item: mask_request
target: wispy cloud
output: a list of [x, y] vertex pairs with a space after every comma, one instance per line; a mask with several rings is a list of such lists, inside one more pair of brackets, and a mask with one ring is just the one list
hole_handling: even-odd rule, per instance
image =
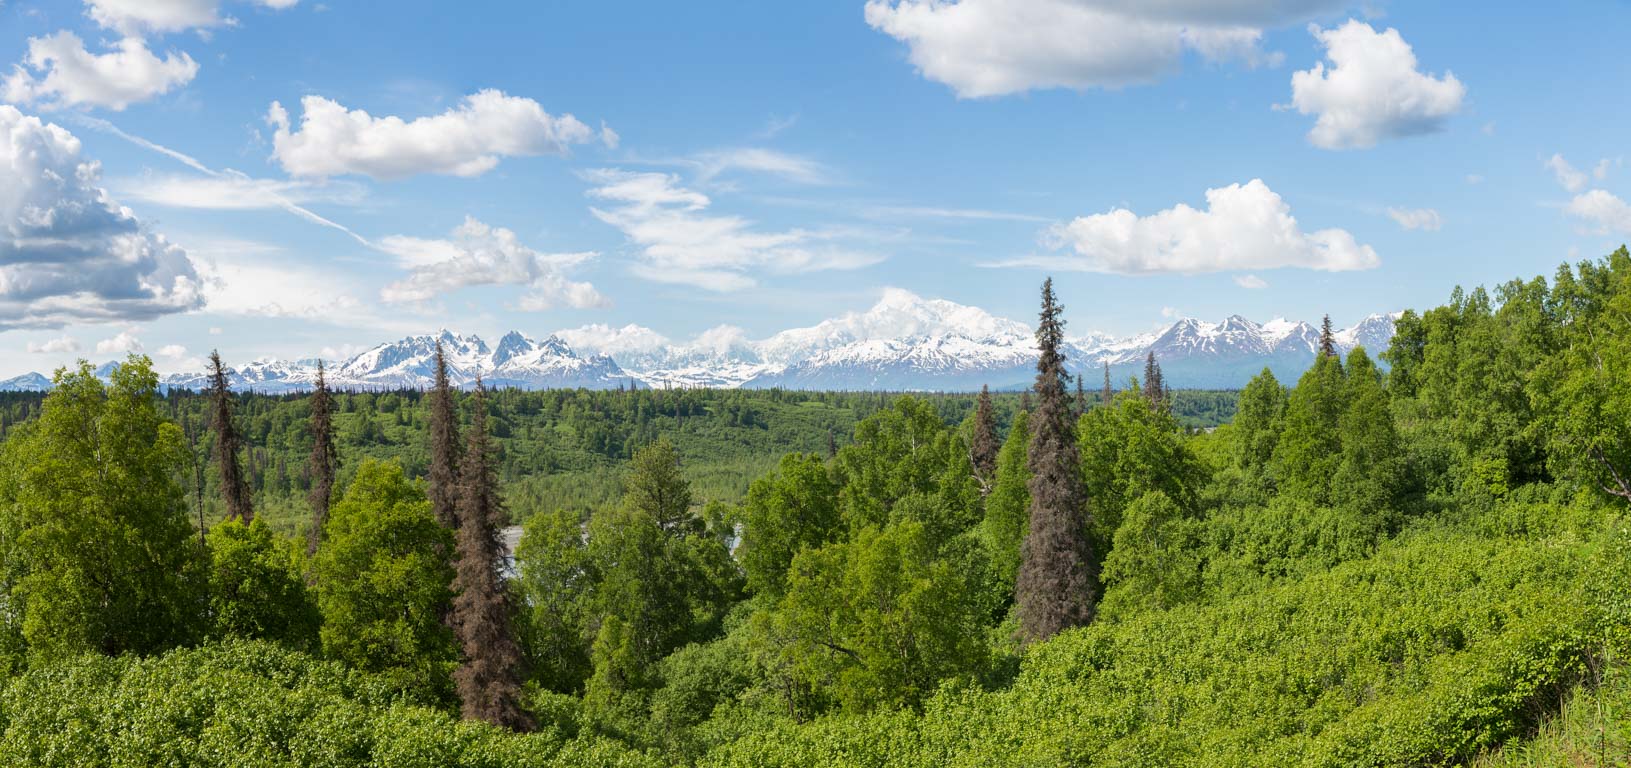
[[232, 169], [216, 171], [192, 156], [126, 132], [106, 120], [80, 115], [76, 120], [84, 126], [111, 134], [139, 146], [169, 157], [219, 182], [251, 190], [269, 204], [313, 223], [342, 232], [364, 246], [374, 247], [370, 241], [346, 226], [322, 216], [297, 203], [277, 187], [277, 183], [257, 180]]
[[773, 115], [767, 120], [763, 129], [756, 134], [757, 138], [764, 140], [773, 138], [791, 128], [797, 123], [799, 118], [798, 113], [786, 116]]
[[1418, 230], [1435, 231], [1440, 229], [1442, 225], [1442, 217], [1438, 211], [1431, 208], [1409, 209], [1390, 207], [1386, 211], [1387, 215], [1392, 219], [1402, 228], [1408, 230]]
[[926, 206], [885, 206], [868, 207], [863, 213], [874, 218], [929, 218], [1046, 223], [1052, 221], [1049, 217], [1013, 212], [964, 208], [950, 208]]
[[218, 174], [197, 176], [175, 174], [151, 175], [110, 180], [109, 187], [122, 198], [174, 208], [216, 210], [286, 209], [291, 204], [303, 207], [313, 203], [334, 204], [352, 206], [361, 204], [368, 194], [363, 187], [347, 182], [320, 184], [297, 180], [256, 179], [229, 170]]
[[697, 168], [698, 181], [705, 183], [730, 172], [741, 171], [775, 176], [802, 184], [819, 185], [833, 183], [832, 173], [818, 161], [799, 155], [765, 148], [734, 148], [700, 153], [689, 161]]
[[1546, 161], [1545, 166], [1553, 172], [1558, 183], [1569, 192], [1580, 192], [1587, 186], [1589, 179], [1588, 175], [1572, 166], [1561, 154], [1554, 154]]
[[848, 246], [843, 233], [808, 229], [764, 231], [742, 217], [708, 213], [712, 201], [703, 193], [684, 187], [673, 174], [600, 169], [581, 174], [594, 186], [587, 194], [603, 204], [590, 207], [594, 216], [619, 229], [641, 252], [633, 272], [652, 281], [692, 285], [715, 291], [733, 291], [755, 286], [757, 272], [783, 274], [860, 268], [882, 261], [882, 256]]

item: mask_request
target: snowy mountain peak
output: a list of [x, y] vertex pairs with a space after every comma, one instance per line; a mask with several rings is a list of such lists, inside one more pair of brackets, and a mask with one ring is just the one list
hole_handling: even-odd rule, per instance
[[41, 392], [49, 390], [52, 385], [51, 379], [37, 372], [32, 372], [8, 379], [0, 381], [0, 391], [20, 391]]
[[1031, 329], [1022, 323], [993, 316], [982, 309], [941, 299], [925, 299], [909, 291], [893, 288], [885, 290], [878, 302], [865, 312], [851, 312], [806, 328], [792, 329], [774, 335], [760, 344], [759, 349], [766, 362], [785, 365], [826, 353], [846, 345], [876, 341], [927, 340], [939, 337], [969, 338], [1009, 346], [1031, 338]]
[[1348, 349], [1358, 346], [1363, 346], [1372, 357], [1376, 357], [1386, 350], [1394, 335], [1395, 321], [1403, 313], [1371, 314], [1352, 327], [1338, 331], [1333, 334], [1339, 346]]
[[493, 352], [492, 360], [495, 365], [501, 365], [512, 359], [528, 354], [537, 348], [537, 344], [530, 338], [516, 331], [510, 331], [502, 337]]
[[[651, 387], [781, 387], [811, 389], [976, 390], [986, 384], [998, 389], [1024, 387], [1033, 379], [1037, 353], [1032, 329], [1026, 324], [943, 299], [926, 299], [903, 289], [887, 289], [871, 307], [755, 341], [735, 325], [706, 329], [689, 341], [675, 342], [642, 325], [589, 325], [550, 334], [540, 341], [519, 331], [506, 332], [493, 347], [479, 337], [445, 329], [377, 345], [349, 359], [328, 366], [328, 381], [338, 389], [426, 388], [434, 384], [436, 345], [442, 344], [453, 385], [470, 388], [479, 377], [490, 386], [526, 388], [616, 388], [634, 380]], [[1098, 377], [1100, 365], [1109, 365], [1114, 382], [1141, 375], [1146, 356], [1154, 353], [1172, 387], [1238, 388], [1266, 366], [1284, 381], [1294, 380], [1312, 362], [1320, 332], [1310, 323], [1277, 318], [1261, 325], [1237, 313], [1216, 322], [1184, 317], [1155, 332], [1120, 338], [1094, 332], [1067, 340], [1066, 367]], [[269, 392], [309, 389], [315, 380], [316, 360], [261, 359], [230, 370], [231, 386]], [[1388, 347], [1397, 315], [1374, 314], [1335, 334], [1340, 350], [1364, 346], [1375, 357]], [[203, 371], [166, 376], [165, 385], [202, 390], [210, 381]], [[48, 385], [48, 379], [27, 376], [0, 383], [0, 389], [36, 389]]]
[[565, 357], [576, 357], [576, 354], [570, 345], [555, 334], [551, 334], [537, 347], [553, 355]]

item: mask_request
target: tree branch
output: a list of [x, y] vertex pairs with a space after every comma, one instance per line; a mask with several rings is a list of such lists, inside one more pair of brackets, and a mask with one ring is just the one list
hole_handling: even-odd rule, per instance
[[853, 650], [825, 641], [817, 641], [818, 644], [831, 650], [845, 654], [857, 662], [865, 666], [858, 654]]
[[1600, 484], [1603, 490], [1612, 495], [1631, 500], [1631, 482], [1616, 469], [1603, 453], [1600, 447], [1593, 447], [1590, 452], [1591, 457], [1601, 465], [1611, 476], [1617, 488], [1610, 487], [1607, 483]]

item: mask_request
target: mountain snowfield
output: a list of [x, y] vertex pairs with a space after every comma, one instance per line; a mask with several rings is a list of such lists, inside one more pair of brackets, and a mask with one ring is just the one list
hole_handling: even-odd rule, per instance
[[[445, 331], [378, 344], [348, 360], [325, 362], [329, 384], [340, 389], [427, 388], [433, 383], [435, 345], [440, 340], [448, 360], [450, 380], [458, 387], [473, 387], [478, 377], [489, 386], [532, 389], [645, 387], [786, 388], [834, 390], [969, 391], [988, 384], [995, 389], [1021, 389], [1033, 379], [1036, 350], [1030, 325], [992, 315], [978, 308], [889, 288], [873, 307], [755, 341], [731, 325], [714, 328], [687, 342], [675, 342], [646, 327], [591, 325], [556, 332], [541, 341], [512, 330], [492, 345], [480, 337]], [[1319, 330], [1309, 323], [1275, 319], [1261, 325], [1236, 314], [1216, 323], [1184, 318], [1158, 332], [1123, 338], [1094, 334], [1071, 338], [1066, 353], [1069, 366], [1082, 369], [1087, 388], [1097, 389], [1107, 362], [1117, 389], [1142, 371], [1146, 354], [1154, 352], [1171, 387], [1237, 389], [1266, 366], [1288, 384], [1308, 368], [1318, 344]], [[262, 359], [231, 369], [230, 382], [235, 389], [275, 392], [308, 390], [315, 378], [317, 359], [288, 360]], [[1388, 346], [1397, 315], [1375, 314], [1335, 335], [1343, 352], [1361, 344], [1375, 356]], [[204, 372], [167, 375], [165, 386], [200, 390], [209, 382]], [[43, 376], [30, 374], [0, 383], [0, 389], [44, 389], [50, 384]]]

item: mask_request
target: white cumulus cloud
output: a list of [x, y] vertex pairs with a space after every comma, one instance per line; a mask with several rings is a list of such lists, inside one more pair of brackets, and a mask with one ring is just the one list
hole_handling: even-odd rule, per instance
[[1351, 233], [1337, 228], [1303, 232], [1283, 198], [1259, 180], [1207, 190], [1205, 210], [1182, 204], [1144, 217], [1124, 208], [1078, 218], [1052, 228], [1044, 238], [1053, 247], [1071, 250], [1070, 255], [1025, 259], [1008, 263], [1121, 274], [1194, 273], [1291, 267], [1330, 271], [1358, 270], [1376, 267], [1380, 262], [1372, 247], [1358, 243]]
[[134, 103], [154, 98], [191, 81], [198, 71], [198, 65], [185, 53], [172, 51], [161, 58], [153, 53], [141, 38], [129, 37], [119, 40], [114, 50], [99, 54], [88, 51], [79, 37], [67, 30], [43, 37], [29, 39], [25, 65], [17, 65], [0, 88], [0, 94], [8, 101], [51, 108], [70, 107], [100, 107], [118, 111]]
[[1248, 24], [1262, 26], [1274, 26], [1293, 21], [1304, 20], [1323, 13], [1341, 9], [1345, 3], [1340, 0], [1077, 0], [1082, 4], [1139, 16], [1195, 23], [1228, 24]]
[[79, 351], [80, 345], [76, 339], [66, 336], [54, 338], [41, 343], [29, 342], [26, 346], [28, 352], [34, 354], [67, 354]]
[[476, 177], [496, 167], [502, 157], [564, 154], [570, 145], [587, 143], [596, 139], [596, 132], [570, 114], [553, 116], [534, 100], [487, 89], [468, 96], [457, 106], [437, 115], [406, 120], [395, 116], [375, 117], [362, 110], [349, 110], [331, 99], [307, 95], [301, 102], [303, 111], [298, 128], [293, 127], [287, 112], [277, 101], [271, 105], [266, 120], [274, 127], [273, 157], [294, 176], [319, 177], [358, 174], [380, 179], [399, 179], [421, 173]]
[[1430, 208], [1414, 209], [1408, 209], [1389, 207], [1386, 214], [1395, 221], [1401, 228], [1408, 230], [1420, 230], [1435, 231], [1440, 229], [1442, 225], [1442, 217], [1438, 211]]
[[589, 283], [569, 280], [567, 271], [597, 256], [593, 253], [543, 254], [523, 245], [512, 230], [491, 226], [469, 217], [453, 231], [451, 239], [425, 239], [395, 235], [381, 240], [379, 245], [412, 271], [405, 279], [387, 285], [380, 294], [387, 302], [421, 302], [468, 287], [487, 285], [528, 285], [519, 307], [528, 311], [540, 311], [564, 305], [578, 309], [608, 306], [609, 302]]
[[1440, 130], [1446, 118], [1460, 110], [1466, 93], [1464, 85], [1448, 70], [1439, 78], [1420, 72], [1413, 49], [1394, 28], [1379, 32], [1366, 23], [1350, 20], [1341, 26], [1327, 30], [1311, 25], [1310, 32], [1325, 46], [1330, 68], [1323, 62], [1292, 75], [1292, 105], [1299, 113], [1319, 116], [1308, 136], [1313, 145], [1327, 149], [1367, 148], [1383, 139], [1425, 134]]
[[125, 330], [112, 337], [97, 342], [95, 349], [98, 354], [125, 354], [138, 353], [143, 350], [143, 344], [135, 335], [133, 330]]
[[65, 130], [0, 103], [0, 178], [8, 181], [0, 184], [0, 330], [13, 327], [58, 327], [67, 323], [134, 321], [197, 308], [203, 303], [200, 278], [188, 253], [138, 222], [133, 212], [115, 202], [100, 185], [100, 164], [82, 157], [80, 141]]
[[1580, 220], [1592, 231], [1601, 234], [1631, 234], [1631, 205], [1615, 195], [1600, 189], [1593, 189], [1574, 197], [1565, 208], [1565, 212], [1570, 216]]
[[925, 78], [950, 86], [962, 98], [980, 98], [1048, 88], [1114, 88], [1150, 82], [1178, 69], [1187, 50], [1211, 60], [1239, 59], [1250, 65], [1278, 63], [1282, 56], [1261, 50], [1264, 28], [1307, 19], [1342, 6], [1335, 0], [959, 0], [869, 0], [863, 12], [868, 25], [906, 44], [910, 61]]
[[621, 327], [614, 327], [601, 323], [597, 323], [557, 331], [553, 334], [565, 341], [575, 350], [588, 354], [606, 354], [618, 358], [658, 353], [672, 343], [667, 337], [650, 328], [632, 324]]
[[[220, 0], [86, 0], [87, 15], [101, 26], [132, 35], [147, 33], [163, 33], [205, 28], [232, 23], [231, 17], [222, 15]], [[286, 9], [297, 4], [299, 0], [253, 0], [254, 4], [276, 10]]]
[[741, 290], [757, 284], [753, 273], [761, 270], [782, 274], [861, 268], [881, 261], [881, 257], [844, 246], [838, 233], [806, 230], [762, 231], [742, 217], [707, 213], [712, 201], [702, 193], [681, 186], [678, 178], [670, 174], [633, 172], [615, 169], [600, 169], [584, 173], [584, 178], [596, 185], [588, 194], [608, 205], [590, 207], [593, 215], [621, 231], [641, 251], [635, 273], [650, 280], [691, 285], [717, 291]]
[[149, 32], [164, 33], [219, 25], [225, 21], [219, 14], [219, 0], [86, 0], [87, 13], [98, 25], [130, 34]]
[[559, 330], [552, 334], [565, 341], [580, 354], [609, 355], [625, 366], [640, 370], [716, 365], [758, 359], [760, 343], [750, 340], [742, 327], [724, 324], [707, 329], [688, 340], [671, 339], [649, 328], [633, 324], [617, 327], [601, 324], [591, 324], [569, 329]]

